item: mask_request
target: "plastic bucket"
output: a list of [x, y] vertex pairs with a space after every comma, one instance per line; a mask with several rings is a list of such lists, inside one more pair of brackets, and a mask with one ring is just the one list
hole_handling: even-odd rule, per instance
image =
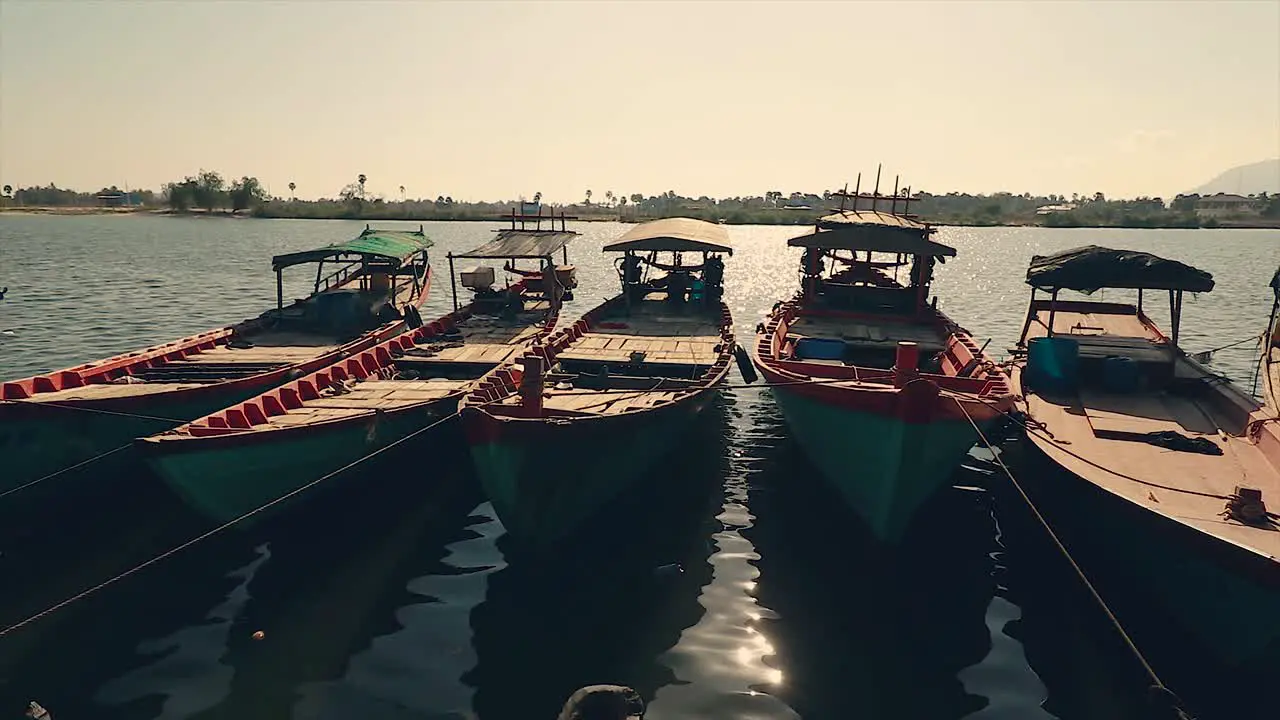
[[1072, 393], [1077, 389], [1079, 348], [1077, 341], [1071, 338], [1059, 337], [1041, 337], [1028, 341], [1027, 367], [1027, 380], [1032, 390], [1050, 393]]

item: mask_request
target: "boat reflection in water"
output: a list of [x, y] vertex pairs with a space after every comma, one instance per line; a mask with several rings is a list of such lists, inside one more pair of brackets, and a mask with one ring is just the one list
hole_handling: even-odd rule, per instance
[[567, 698], [580, 687], [600, 683], [619, 683], [636, 689], [647, 702], [659, 687], [679, 681], [669, 667], [652, 660], [676, 643], [682, 630], [695, 625], [706, 610], [695, 601], [699, 588], [711, 581], [709, 536], [718, 499], [718, 481], [725, 475], [725, 403], [716, 401], [691, 425], [681, 444], [672, 448], [670, 471], [653, 474], [659, 481], [638, 485], [618, 497], [569, 539], [555, 557], [534, 553], [516, 538], [504, 537], [500, 542], [511, 563], [491, 576], [484, 602], [476, 607], [471, 618], [478, 663], [467, 679], [476, 687], [475, 712], [481, 717], [555, 717]]

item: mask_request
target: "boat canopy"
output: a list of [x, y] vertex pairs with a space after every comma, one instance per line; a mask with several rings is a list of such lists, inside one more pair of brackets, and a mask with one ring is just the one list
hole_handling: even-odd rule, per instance
[[498, 231], [495, 239], [464, 253], [453, 255], [452, 258], [486, 258], [529, 259], [551, 257], [555, 252], [564, 248], [571, 240], [580, 234], [574, 231], [556, 230], [537, 230], [506, 229]]
[[604, 251], [628, 252], [633, 251], [672, 251], [677, 252], [692, 251], [733, 253], [728, 234], [722, 225], [689, 218], [669, 218], [640, 224], [633, 228], [616, 241], [603, 247]]
[[278, 271], [291, 266], [315, 262], [357, 257], [373, 260], [391, 261], [397, 267], [413, 256], [431, 247], [433, 243], [422, 231], [376, 230], [366, 226], [365, 230], [354, 239], [316, 249], [275, 256], [272, 260], [273, 270]]
[[814, 231], [788, 240], [788, 246], [832, 250], [855, 250], [934, 257], [951, 257], [956, 255], [956, 249], [928, 239], [934, 228], [905, 216], [875, 211], [841, 211], [820, 218]]
[[1067, 289], [1087, 293], [1103, 288], [1126, 289], [1147, 289], [1194, 292], [1210, 292], [1215, 284], [1210, 273], [1180, 262], [1163, 258], [1144, 252], [1113, 249], [1091, 245], [1063, 251], [1052, 255], [1033, 257], [1027, 273], [1027, 284], [1044, 289]]

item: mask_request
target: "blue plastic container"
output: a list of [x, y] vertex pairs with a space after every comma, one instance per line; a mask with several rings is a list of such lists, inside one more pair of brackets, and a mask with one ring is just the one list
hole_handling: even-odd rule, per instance
[[1078, 380], [1079, 345], [1075, 339], [1056, 336], [1036, 338], [1028, 341], [1027, 366], [1027, 382], [1033, 390], [1046, 393], [1065, 394], [1076, 392]]
[[835, 339], [805, 337], [798, 340], [795, 347], [796, 358], [811, 360], [842, 360], [846, 345], [844, 341]]
[[1114, 356], [1109, 356], [1103, 360], [1103, 368], [1102, 383], [1105, 390], [1111, 393], [1124, 394], [1134, 392], [1139, 388], [1141, 380], [1140, 372], [1138, 363], [1131, 358]]

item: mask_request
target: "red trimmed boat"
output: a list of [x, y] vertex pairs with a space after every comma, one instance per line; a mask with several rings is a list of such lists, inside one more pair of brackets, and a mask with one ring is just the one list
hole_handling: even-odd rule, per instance
[[[1025, 398], [1020, 405], [1028, 416], [1027, 445], [1052, 472], [1022, 472], [1019, 481], [1065, 538], [1071, 551], [1100, 560], [1101, 569], [1115, 568], [1117, 579], [1136, 588], [1222, 663], [1272, 676], [1280, 661], [1280, 516], [1267, 507], [1280, 501], [1280, 430], [1274, 412], [1184, 352], [1178, 345], [1184, 292], [1210, 292], [1215, 284], [1210, 273], [1147, 253], [1090, 246], [1032, 259], [1026, 278], [1033, 291], [1012, 377]], [[1172, 333], [1167, 336], [1143, 310], [1144, 290], [1168, 293]], [[1136, 290], [1137, 304], [1059, 298], [1061, 290], [1089, 293], [1103, 288]]]
[[[904, 535], [918, 507], [944, 485], [977, 439], [968, 416], [984, 427], [1013, 407], [1013, 395], [1005, 373], [964, 330], [929, 301], [934, 262], [956, 254], [954, 249], [929, 239], [934, 229], [905, 214], [908, 197], [855, 194], [837, 193], [842, 209], [819, 220], [813, 232], [788, 240], [788, 246], [803, 248], [801, 292], [778, 305], [758, 329], [752, 355], [756, 366], [769, 384], [795, 439], [821, 473], [865, 520], [875, 537], [895, 542]], [[857, 210], [859, 200], [870, 200], [870, 209]], [[889, 213], [877, 210], [879, 203], [889, 203]], [[851, 199], [855, 209], [845, 211], [843, 203]]]
[[494, 268], [481, 266], [462, 273], [462, 285], [475, 293], [470, 302], [458, 308], [457, 283], [453, 283], [455, 311], [375, 346], [339, 360], [311, 374], [177, 428], [136, 441], [137, 447], [152, 468], [191, 506], [217, 522], [225, 522], [272, 501], [392, 443], [441, 423], [457, 413], [459, 399], [470, 390], [494, 384], [493, 370], [554, 329], [563, 292], [548, 289], [547, 274], [558, 278], [555, 288], [571, 290], [575, 283], [573, 266], [554, 267], [553, 256], [578, 234], [564, 229], [517, 228], [509, 230], [500, 231], [494, 240], [465, 254], [449, 256], [451, 269], [458, 258], [497, 260], [542, 260], [541, 270], [510, 269], [524, 277], [502, 289], [494, 289]]
[[[427, 251], [433, 243], [421, 232], [366, 229], [358, 237], [346, 242], [272, 258], [277, 278], [277, 307], [253, 319], [150, 348], [41, 375], [0, 384], [0, 449], [6, 456], [6, 471], [0, 475], [0, 493], [127, 446], [133, 439], [171, 428], [367, 349], [406, 330], [405, 314], [412, 319], [429, 292], [431, 274]], [[311, 296], [284, 305], [282, 271], [301, 264], [316, 264], [316, 279]]]
[[[640, 224], [603, 250], [624, 253], [618, 262], [622, 293], [588, 312], [584, 317], [497, 371], [494, 384], [473, 389], [462, 401], [461, 415], [481, 483], [509, 534], [528, 546], [545, 548], [559, 542], [628, 486], [653, 472], [695, 418], [714, 398], [715, 385], [724, 378], [734, 357], [734, 336], [729, 308], [722, 302], [723, 254], [732, 254], [724, 227], [683, 217]], [[701, 265], [684, 265], [684, 257], [695, 252], [702, 255]], [[670, 262], [659, 262], [659, 253], [670, 254]], [[648, 279], [651, 269], [662, 275]]]

